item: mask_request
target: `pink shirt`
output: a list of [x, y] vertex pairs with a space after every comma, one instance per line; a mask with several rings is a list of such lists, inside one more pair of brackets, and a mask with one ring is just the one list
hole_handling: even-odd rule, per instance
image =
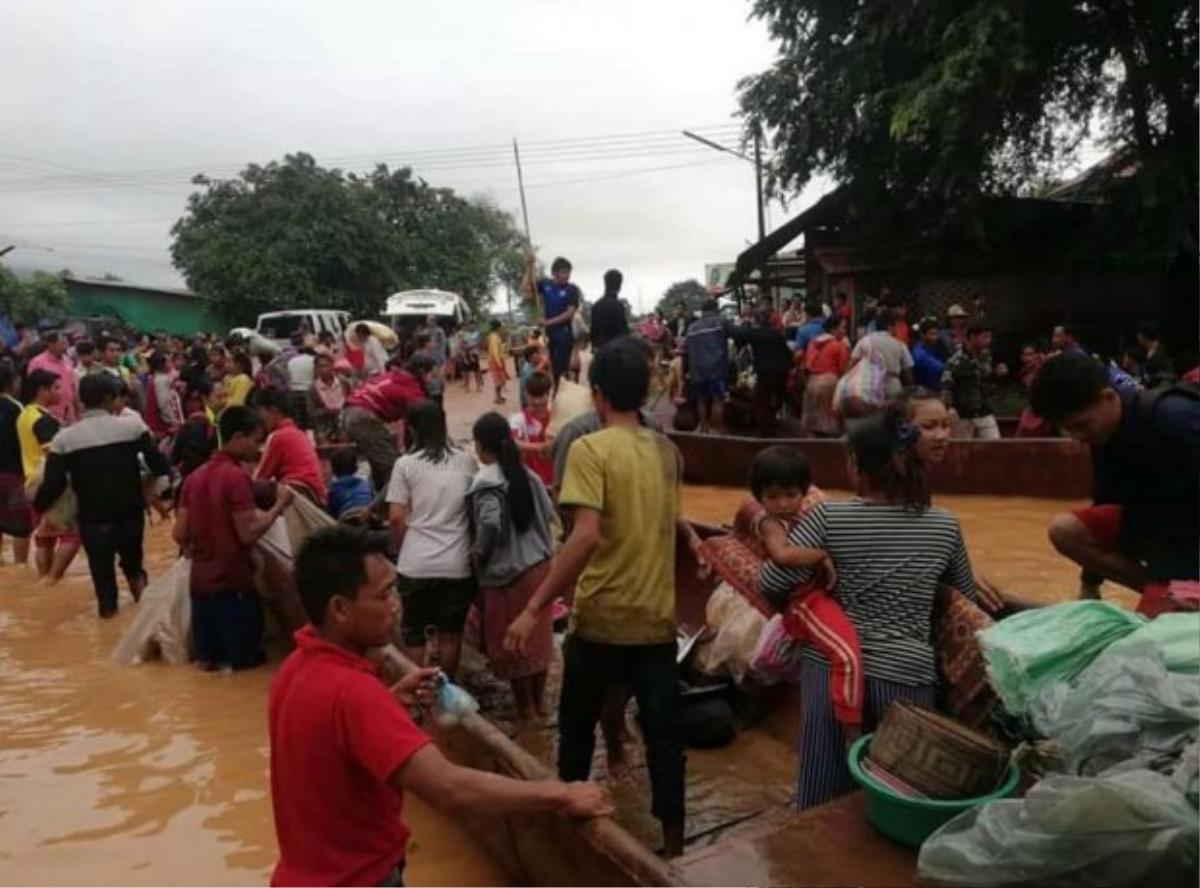
[[56, 358], [48, 351], [44, 351], [30, 361], [27, 372], [32, 372], [40, 369], [56, 374], [60, 381], [61, 397], [59, 403], [48, 409], [50, 413], [64, 425], [74, 423], [78, 418], [76, 398], [77, 389], [75, 368], [66, 357]]

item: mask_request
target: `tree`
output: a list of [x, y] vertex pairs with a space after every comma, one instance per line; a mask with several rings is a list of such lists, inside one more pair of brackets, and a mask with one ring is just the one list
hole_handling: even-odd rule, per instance
[[8, 317], [12, 321], [32, 324], [42, 321], [59, 322], [66, 316], [69, 303], [69, 295], [61, 276], [36, 271], [28, 281], [23, 281], [7, 268], [0, 264], [0, 316]]
[[1197, 180], [1197, 14], [1195, 5], [1184, 0], [1125, 0], [1121, 2], [1006, 0], [926, 0], [910, 3], [831, 3], [824, 0], [755, 0], [752, 15], [765, 21], [781, 52], [772, 68], [739, 84], [741, 108], [750, 128], [762, 128], [771, 135], [770, 185], [777, 194], [797, 191], [820, 172], [848, 186], [855, 204], [869, 209], [867, 224], [880, 231], [893, 227], [900, 213], [939, 223], [943, 229], [970, 224], [981, 194], [1024, 193], [1061, 172], [1096, 123], [1111, 148], [1132, 148], [1140, 170], [1127, 189], [1152, 241], [1195, 253]]
[[357, 316], [377, 316], [386, 295], [397, 290], [428, 287], [459, 292], [476, 311], [485, 306], [494, 288], [519, 265], [519, 238], [510, 216], [489, 203], [467, 200], [448, 189], [432, 187], [406, 169], [391, 170], [384, 164], [364, 176], [323, 169], [307, 154], [296, 154], [263, 166], [251, 165], [234, 180], [216, 181], [200, 175], [193, 181], [204, 189], [189, 196], [187, 215], [173, 226], [172, 256], [192, 289], [207, 299], [213, 312], [231, 321], [250, 322], [257, 313], [304, 305], [345, 309]]
[[668, 318], [672, 317], [677, 307], [683, 305], [688, 314], [698, 310], [706, 300], [712, 298], [707, 289], [697, 280], [693, 278], [671, 284], [666, 290], [654, 309]]

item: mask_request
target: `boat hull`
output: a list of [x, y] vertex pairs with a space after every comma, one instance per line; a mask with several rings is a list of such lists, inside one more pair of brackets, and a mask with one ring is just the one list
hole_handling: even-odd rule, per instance
[[[1062, 438], [1024, 438], [993, 441], [951, 440], [945, 460], [930, 471], [932, 488], [944, 494], [980, 494], [1077, 499], [1091, 496], [1092, 472], [1090, 450], [1077, 442]], [[760, 450], [773, 446], [793, 446], [803, 451], [811, 462], [813, 478], [825, 489], [851, 489], [845, 439], [778, 439], [700, 434], [670, 431], [668, 435], [683, 455], [686, 483], [717, 486], [744, 486], [751, 461]]]

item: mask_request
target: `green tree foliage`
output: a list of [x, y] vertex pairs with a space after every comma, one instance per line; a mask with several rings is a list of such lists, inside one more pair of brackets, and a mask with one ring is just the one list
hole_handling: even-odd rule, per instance
[[36, 271], [28, 281], [23, 281], [7, 268], [0, 264], [0, 314], [13, 320], [32, 324], [44, 320], [59, 322], [67, 314], [69, 296], [61, 276]]
[[698, 310], [704, 302], [711, 297], [704, 285], [694, 278], [672, 283], [666, 290], [656, 306], [656, 310], [662, 313], [667, 319], [673, 317], [675, 310], [682, 304], [688, 313]]
[[357, 316], [376, 316], [389, 292], [427, 286], [460, 293], [476, 310], [485, 307], [496, 285], [521, 276], [520, 238], [508, 214], [487, 202], [465, 199], [449, 189], [432, 187], [406, 169], [391, 170], [383, 164], [364, 176], [320, 167], [310, 155], [296, 154], [263, 166], [251, 165], [235, 180], [219, 181], [200, 176], [193, 181], [204, 189], [190, 195], [187, 213], [173, 228], [172, 257], [191, 288], [206, 298], [215, 313], [234, 322], [251, 322], [257, 313], [300, 306], [341, 308]]
[[856, 205], [869, 208], [878, 229], [890, 224], [884, 206], [948, 225], [962, 225], [981, 193], [1026, 193], [1062, 171], [1086, 136], [1102, 136], [1112, 148], [1131, 149], [1141, 171], [1126, 183], [1126, 198], [1150, 221], [1152, 237], [1194, 251], [1197, 184], [1197, 10], [1192, 0], [1061, 0], [917, 0], [905, 3], [754, 0], [752, 15], [765, 21], [780, 50], [773, 67], [740, 83], [741, 108], [751, 127], [762, 127], [772, 136], [771, 186], [779, 193], [795, 192], [820, 172], [850, 186]]

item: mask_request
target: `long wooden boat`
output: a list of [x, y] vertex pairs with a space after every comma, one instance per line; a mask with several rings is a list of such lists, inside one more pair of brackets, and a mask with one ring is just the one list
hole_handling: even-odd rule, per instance
[[[650, 815], [643, 770], [634, 772], [644, 779], [615, 788], [619, 809], [616, 817], [581, 823], [550, 814], [530, 814], [500, 818], [486, 812], [466, 816], [469, 832], [502, 864], [515, 882], [532, 885], [704, 885], [759, 884], [806, 886], [870, 885], [900, 886], [913, 884], [916, 854], [881, 837], [867, 823], [861, 794], [856, 794], [799, 814], [793, 808], [798, 719], [795, 695], [784, 685], [753, 701], [759, 714], [726, 748], [688, 750], [686, 854], [668, 863], [653, 850], [658, 830]], [[525, 780], [550, 779], [554, 728], [548, 727], [533, 752], [512, 740], [484, 710], [446, 728], [431, 726], [444, 753], [461, 764]], [[288, 545], [261, 542], [256, 548], [265, 602], [284, 639], [305, 620], [294, 587], [291, 551], [293, 543], [329, 519], [305, 501], [289, 510]], [[717, 579], [700, 575], [690, 549], [679, 546], [676, 565], [678, 622], [689, 633], [700, 630]], [[390, 645], [378, 653], [392, 678], [415, 667]], [[154, 616], [147, 607], [146, 625], [131, 643], [140, 650], [154, 639]], [[165, 618], [171, 608], [169, 591], [152, 601]], [[701, 537], [721, 533], [722, 529], [696, 524]], [[641, 755], [640, 744], [630, 744], [630, 754]]]
[[[763, 702], [767, 714], [721, 750], [689, 750], [687, 850], [682, 857], [666, 862], [649, 844], [657, 839], [644, 790], [633, 798], [618, 790], [619, 814], [584, 824], [547, 813], [498, 818], [484, 813], [467, 818], [469, 830], [519, 882], [532, 885], [705, 885], [760, 884], [803, 886], [871, 885], [875, 886], [912, 885], [915, 874], [915, 854], [879, 836], [868, 824], [860, 792], [799, 814], [793, 808], [798, 718], [791, 689], [781, 688]], [[537, 757], [515, 742], [483, 713], [467, 717], [451, 728], [434, 728], [440, 747], [457, 763], [524, 779], [551, 778], [549, 746]], [[700, 627], [716, 580], [700, 577], [690, 551], [680, 546], [677, 567], [677, 615], [682, 628]], [[413, 667], [397, 650], [388, 647], [382, 656], [389, 669], [399, 675]], [[720, 530], [696, 525], [703, 536]]]
[[[1085, 498], [1091, 495], [1092, 473], [1090, 450], [1077, 442], [1063, 438], [1007, 438], [996, 441], [951, 440], [945, 460], [931, 472], [932, 485], [941, 494], [976, 494], [1062, 498]], [[846, 441], [837, 439], [787, 438], [762, 438], [725, 435], [706, 435], [668, 430], [667, 435], [679, 448], [684, 458], [686, 483], [721, 486], [744, 486], [749, 465], [759, 451], [769, 446], [784, 445], [802, 449], [810, 460], [815, 478], [824, 489], [849, 489]]]

